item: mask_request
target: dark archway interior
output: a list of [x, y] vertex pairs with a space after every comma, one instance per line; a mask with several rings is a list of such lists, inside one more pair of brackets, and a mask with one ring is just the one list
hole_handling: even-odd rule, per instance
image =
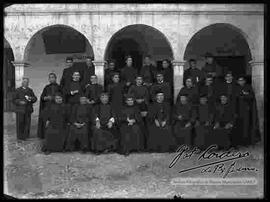
[[172, 61], [173, 57], [173, 53], [171, 47], [166, 38], [161, 32], [149, 26], [145, 25], [137, 24], [139, 25], [131, 25], [124, 28], [119, 31], [113, 35], [107, 46], [105, 56], [105, 60], [109, 60], [114, 59], [116, 62], [116, 68], [119, 69], [123, 68], [125, 64], [125, 60], [124, 59], [126, 55], [131, 55], [133, 58], [133, 63], [135, 67], [139, 70], [143, 65], [143, 57], [146, 55], [151, 55], [153, 63], [158, 64], [161, 60], [166, 58]]
[[3, 86], [4, 108], [4, 112], [9, 112], [14, 111], [14, 106], [12, 103], [12, 93], [14, 92], [15, 88], [15, 68], [13, 64], [12, 63], [14, 60], [14, 55], [12, 49], [6, 40], [5, 41], [4, 50], [3, 76]]
[[[200, 67], [204, 65], [204, 54], [207, 52], [213, 53], [216, 63], [225, 68], [232, 71], [234, 76], [236, 77], [241, 74], [251, 75], [250, 67], [249, 62], [251, 59], [251, 55], [250, 50], [248, 44], [246, 40], [240, 31], [236, 28], [228, 24], [219, 23], [217, 24], [211, 25], [204, 28], [195, 34], [189, 42], [185, 51], [184, 60], [188, 61], [189, 59], [194, 58], [198, 60], [198, 66]], [[248, 82], [251, 82], [250, 76]]]

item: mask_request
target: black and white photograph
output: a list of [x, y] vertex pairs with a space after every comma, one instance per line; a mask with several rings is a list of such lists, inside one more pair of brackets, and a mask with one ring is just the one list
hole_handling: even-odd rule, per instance
[[3, 4], [3, 64], [2, 68], [3, 136], [3, 193], [7, 196], [19, 199], [142, 199], [162, 198], [171, 199], [225, 199], [263, 199], [265, 195], [265, 118], [264, 94], [265, 90], [265, 25], [266, 6], [261, 3], [232, 4], [191, 3], [27, 3]]

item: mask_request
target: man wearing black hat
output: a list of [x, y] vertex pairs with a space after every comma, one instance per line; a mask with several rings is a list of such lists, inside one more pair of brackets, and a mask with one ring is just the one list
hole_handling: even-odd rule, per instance
[[254, 144], [260, 141], [259, 121], [258, 119], [257, 106], [254, 92], [252, 88], [249, 84], [246, 83], [246, 76], [242, 75], [241, 74], [238, 78], [238, 87], [236, 95], [236, 106], [237, 120], [236, 125], [237, 129], [237, 134], [234, 134], [233, 139], [233, 144], [236, 145], [247, 145]]
[[194, 85], [195, 86], [201, 82], [204, 76], [202, 71], [196, 67], [196, 61], [195, 59], [191, 59], [190, 58], [189, 63], [190, 68], [189, 68], [184, 71], [184, 75], [183, 77], [184, 85], [186, 80], [186, 79], [190, 77], [192, 78], [192, 82]]
[[164, 94], [164, 102], [166, 102], [170, 104], [172, 103], [172, 100], [171, 87], [169, 83], [164, 81], [164, 77], [162, 72], [158, 72], [156, 75], [156, 82], [151, 86], [150, 91], [150, 96], [152, 100], [152, 102], [155, 102], [156, 97], [156, 93], [159, 91], [162, 91]]
[[93, 57], [91, 56], [87, 56], [86, 58], [86, 62], [80, 65], [83, 65], [80, 67], [82, 72], [82, 81], [81, 81], [84, 86], [90, 83], [90, 79], [92, 75], [95, 75], [95, 67], [93, 63]]
[[204, 66], [202, 68], [202, 72], [204, 72], [204, 76], [205, 78], [207, 74], [211, 74], [213, 77], [214, 78], [218, 78], [223, 76], [223, 75], [222, 71], [223, 72], [222, 68], [218, 65], [216, 63], [214, 60], [214, 58], [212, 54], [210, 53], [206, 53], [205, 56], [206, 62]]
[[49, 76], [49, 84], [45, 86], [40, 97], [39, 115], [38, 122], [38, 129], [37, 136], [42, 139], [44, 138], [44, 136], [45, 126], [41, 116], [43, 110], [50, 105], [55, 101], [54, 97], [56, 93], [60, 93], [61, 92], [61, 88], [60, 86], [56, 81], [57, 77], [55, 73], [50, 73]]
[[24, 140], [29, 137], [31, 121], [31, 115], [33, 112], [33, 105], [37, 100], [37, 98], [34, 93], [32, 89], [28, 87], [29, 85], [29, 78], [23, 78], [22, 85], [21, 87], [17, 88], [14, 94], [13, 101], [13, 102], [16, 106], [16, 118], [17, 138], [19, 140]]

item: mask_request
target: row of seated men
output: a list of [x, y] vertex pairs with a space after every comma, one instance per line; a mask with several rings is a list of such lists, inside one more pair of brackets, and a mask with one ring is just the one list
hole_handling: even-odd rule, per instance
[[[102, 86], [97, 84], [97, 79], [95, 75], [90, 76], [90, 84], [81, 85], [80, 72], [74, 71], [70, 83], [62, 89], [56, 82], [56, 77], [54, 73], [49, 74], [50, 84], [45, 87], [40, 98], [40, 114], [38, 136], [45, 139], [47, 152], [55, 150], [48, 145], [59, 144], [61, 149], [73, 150], [74, 141], [78, 139], [82, 146], [82, 150], [85, 151], [90, 148], [94, 151], [110, 150], [115, 149], [126, 154], [134, 150], [141, 151], [145, 150], [158, 152], [174, 150], [178, 144], [192, 144], [202, 147], [214, 143], [224, 147], [241, 144], [253, 144], [259, 141], [259, 131], [254, 94], [251, 87], [245, 83], [245, 76], [238, 77], [238, 84], [234, 83], [231, 71], [226, 74], [225, 81], [218, 89], [213, 84], [213, 77], [209, 74], [202, 85], [193, 85], [191, 77], [186, 78], [185, 85], [180, 91], [175, 105], [171, 106], [169, 84], [163, 81], [163, 73], [156, 73], [156, 82], [149, 88], [143, 85], [143, 76], [137, 74], [136, 79], [127, 91], [128, 96], [124, 98], [125, 86], [120, 80], [119, 73], [115, 72], [112, 77], [112, 83], [108, 87], [108, 93], [102, 93]], [[36, 98], [33, 92], [28, 86], [28, 79], [24, 79], [22, 87], [16, 90], [14, 102], [18, 107], [17, 116], [17, 133], [19, 139], [25, 139], [29, 133], [29, 126], [25, 127], [31, 119], [32, 103], [36, 102]], [[65, 105], [63, 112], [68, 113], [69, 119], [55, 118], [62, 113], [58, 109]], [[68, 132], [63, 133], [61, 127], [65, 126], [69, 123]], [[57, 134], [64, 143], [56, 140]], [[117, 132], [107, 132], [113, 127]], [[100, 115], [105, 117], [106, 121], [101, 121]], [[104, 106], [108, 110], [101, 110]], [[112, 145], [110, 139], [116, 146]], [[101, 142], [97, 139], [101, 137]], [[57, 99], [62, 101], [58, 103]]]

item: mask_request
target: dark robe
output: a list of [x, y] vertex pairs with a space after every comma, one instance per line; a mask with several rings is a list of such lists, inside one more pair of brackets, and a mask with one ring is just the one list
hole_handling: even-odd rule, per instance
[[[39, 115], [38, 122], [38, 127], [37, 136], [42, 139], [44, 138], [44, 132], [45, 126], [43, 120], [41, 116], [43, 110], [53, 103], [54, 103], [54, 97], [56, 93], [61, 93], [61, 89], [59, 84], [55, 83], [51, 83], [51, 84], [46, 85], [42, 92], [41, 96], [40, 97]], [[50, 100], [44, 100], [44, 96], [45, 98], [47, 96], [52, 96], [52, 99]]]
[[[80, 144], [80, 149], [86, 150], [89, 146], [90, 126], [92, 122], [93, 113], [92, 108], [92, 106], [88, 104], [76, 104], [72, 106], [72, 109], [69, 122], [71, 123], [69, 133], [67, 140], [66, 147], [67, 150], [74, 150], [74, 147], [77, 139]], [[85, 125], [80, 128], [79, 128], [74, 125], [75, 121], [77, 123], [84, 123]]]
[[[80, 100], [80, 96], [84, 93], [82, 84], [78, 81], [71, 81], [68, 86], [67, 86], [63, 89], [64, 99], [65, 97], [65, 102], [71, 105], [76, 104], [78, 104]], [[75, 91], [76, 90], [80, 91], [79, 92], [73, 95], [71, 95], [71, 91]]]
[[206, 64], [202, 67], [201, 71], [202, 70], [204, 78], [206, 78], [207, 74], [215, 72], [216, 74], [215, 78], [216, 76], [216, 78], [220, 78], [224, 77], [224, 72], [228, 71], [224, 69], [215, 62], [211, 63], [213, 64], [204, 63]]
[[72, 78], [73, 72], [77, 71], [80, 72], [81, 78], [83, 74], [83, 72], [80, 66], [78, 65], [73, 64], [73, 66], [64, 69], [63, 72], [60, 82], [61, 89], [63, 89], [68, 86], [69, 86], [69, 85], [72, 80]]
[[[213, 105], [209, 103], [205, 103], [207, 104], [199, 104], [199, 106], [195, 108], [196, 119], [196, 123], [194, 127], [195, 128], [195, 132], [194, 145], [200, 148], [205, 149], [211, 144], [211, 137], [212, 139], [211, 133], [212, 135], [213, 122], [214, 114]], [[209, 125], [205, 125], [208, 121]]]
[[90, 100], [88, 101], [92, 101], [92, 99], [95, 103], [93, 104], [99, 103], [100, 99], [100, 96], [103, 90], [103, 89], [102, 85], [98, 84], [91, 84], [87, 85], [87, 86], [85, 90], [85, 96]]
[[217, 98], [218, 90], [220, 90], [216, 88], [214, 84], [208, 86], [204, 84], [205, 85], [201, 85], [199, 88], [199, 94], [205, 94], [207, 95], [208, 103], [213, 106], [215, 105], [217, 101]]
[[119, 114], [123, 105], [124, 88], [123, 84], [121, 83], [113, 83], [108, 86], [108, 91], [111, 105], [117, 115]]
[[214, 119], [214, 125], [217, 123], [221, 124], [220, 125], [220, 127], [216, 129], [213, 130], [212, 140], [212, 144], [216, 144], [220, 147], [218, 148], [229, 148], [231, 145], [231, 136], [237, 134], [232, 134], [233, 128], [225, 129], [225, 125], [229, 123], [231, 123], [234, 127], [235, 123], [235, 112], [233, 104], [230, 102], [226, 103], [228, 104], [224, 104], [218, 103], [215, 110]]
[[[137, 74], [137, 70], [133, 67], [125, 66], [126, 67], [122, 68], [121, 73], [121, 77], [120, 75], [122, 83], [124, 83], [125, 87], [125, 92], [127, 93], [130, 86], [135, 83], [135, 79]], [[131, 83], [128, 87], [126, 84], [127, 82], [131, 82]]]
[[156, 98], [156, 94], [158, 91], [162, 91], [164, 94], [164, 101], [170, 103], [171, 103], [172, 99], [172, 95], [171, 88], [170, 84], [168, 82], [164, 82], [160, 83], [156, 82], [158, 83], [154, 83], [151, 87], [150, 90], [150, 94], [152, 102], [155, 102]]
[[192, 105], [193, 106], [198, 105], [199, 99], [199, 95], [198, 88], [197, 86], [189, 88], [185, 86], [181, 88], [178, 94], [176, 101], [176, 103], [180, 102], [180, 95], [183, 94], [187, 94], [188, 100]]
[[256, 100], [255, 97], [254, 92], [251, 86], [247, 84], [243, 85], [245, 86], [238, 86], [238, 88], [236, 96], [236, 113], [237, 115], [236, 128], [237, 133], [233, 135], [233, 141], [232, 139], [234, 145], [247, 145], [254, 144], [260, 141], [260, 136], [259, 125]]
[[115, 72], [117, 72], [117, 71], [113, 69], [114, 70], [110, 69], [105, 69], [104, 78], [104, 86], [107, 87], [108, 85], [113, 83], [112, 80], [112, 78]]
[[[173, 68], [169, 66], [168, 68], [162, 68], [162, 72], [164, 76], [164, 82], [165, 82], [169, 83], [170, 87], [170, 93], [172, 97], [174, 93], [174, 77]], [[173, 100], [171, 96], [171, 98], [170, 103], [173, 104]]]
[[[37, 98], [31, 88], [27, 87], [25, 89], [22, 87], [18, 87], [15, 91], [13, 99], [13, 103], [15, 104], [16, 108], [15, 107], [16, 117], [17, 140], [24, 140], [27, 138], [29, 138], [30, 132], [31, 119], [31, 115], [33, 112], [33, 105], [37, 100]], [[31, 101], [28, 101], [25, 97], [26, 95], [31, 97]], [[20, 101], [24, 101], [27, 103], [25, 104], [20, 104]]]
[[238, 86], [236, 82], [234, 81], [230, 82], [232, 83], [222, 82], [218, 84], [217, 85], [217, 89], [218, 89], [216, 93], [219, 95], [221, 94], [219, 93], [226, 93], [229, 98], [231, 103], [235, 106], [236, 102], [236, 97]]
[[[154, 103], [150, 105], [149, 110], [147, 117], [149, 132], [149, 136], [147, 142], [147, 150], [151, 151], [160, 152], [167, 152], [172, 151], [176, 148], [176, 143], [172, 133], [171, 122], [171, 113], [170, 104], [165, 102], [161, 103], [155, 102]], [[155, 120], [156, 120], [160, 123], [160, 127], [159, 127], [155, 124]], [[162, 128], [161, 123], [162, 121], [166, 121], [165, 127], [164, 125]]]
[[192, 81], [192, 82], [196, 87], [199, 83], [200, 84], [204, 77], [203, 73], [200, 69], [196, 68], [192, 69], [194, 68], [189, 68], [184, 71], [183, 81], [185, 85], [185, 83], [186, 79], [190, 77], [191, 77]]
[[70, 107], [65, 104], [61, 104], [53, 103], [52, 104], [47, 106], [42, 112], [42, 116], [44, 124], [48, 121], [49, 121], [49, 123], [48, 127], [46, 127], [44, 132], [45, 136], [44, 148], [49, 151], [62, 151], [64, 148], [64, 144], [67, 136], [68, 130], [68, 124], [70, 112]]
[[80, 68], [81, 70], [83, 75], [82, 76], [82, 82], [83, 86], [88, 85], [86, 84], [90, 83], [90, 79], [92, 75], [95, 75], [95, 68], [94, 64], [93, 64], [89, 66], [88, 67], [86, 63], [84, 63], [80, 64], [81, 67]]
[[[120, 135], [120, 147], [119, 149], [121, 153], [128, 153], [132, 151], [142, 151], [144, 146], [144, 138], [140, 125], [142, 121], [142, 120], [139, 109], [136, 105], [132, 105], [134, 106], [124, 106], [119, 117]], [[134, 119], [137, 121], [132, 125], [128, 125], [127, 117], [128, 118], [129, 116], [129, 119]]]
[[147, 107], [149, 103], [149, 92], [146, 86], [142, 85], [141, 86], [133, 85], [129, 88], [128, 94], [133, 94], [135, 98], [135, 103], [136, 101], [136, 99], [144, 99], [144, 102], [140, 103], [137, 103], [137, 104], [139, 107], [140, 111], [147, 111]]
[[145, 82], [148, 85], [152, 85], [150, 84], [154, 83], [154, 79], [156, 75], [157, 70], [156, 67], [151, 64], [149, 65], [145, 65], [141, 68], [140, 73], [143, 77], [144, 84]]
[[[101, 104], [96, 105], [94, 109], [93, 124], [92, 131], [93, 129], [93, 135], [91, 139], [91, 149], [98, 152], [103, 151], [107, 149], [111, 150], [115, 150], [117, 147], [118, 140], [119, 138], [117, 137], [118, 133], [116, 127], [116, 116], [110, 104], [105, 104], [99, 103]], [[108, 128], [107, 123], [111, 120], [114, 122], [112, 128]], [[95, 125], [97, 118], [100, 122], [101, 127], [97, 128]]]
[[[192, 145], [192, 125], [194, 122], [195, 118], [194, 111], [192, 106], [193, 105], [189, 103], [183, 104], [179, 102], [175, 104], [173, 114], [173, 124], [174, 134], [176, 138], [178, 146], [185, 144], [189, 146]], [[192, 124], [188, 127], [185, 127], [185, 126], [188, 122]], [[182, 117], [180, 120], [178, 117], [180, 114]]]

